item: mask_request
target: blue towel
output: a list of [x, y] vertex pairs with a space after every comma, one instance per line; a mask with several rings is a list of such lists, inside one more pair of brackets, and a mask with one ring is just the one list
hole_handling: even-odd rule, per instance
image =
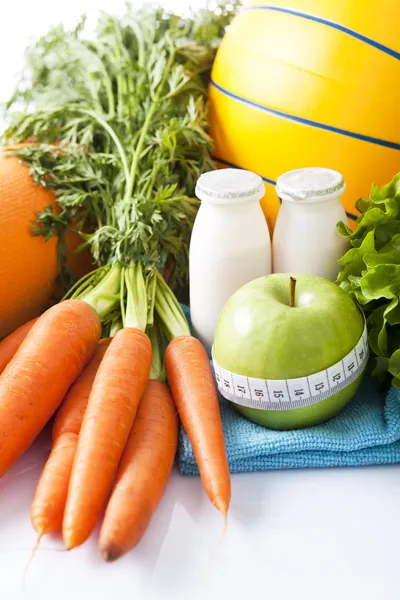
[[[284, 469], [372, 465], [400, 462], [400, 390], [393, 387], [385, 391], [377, 380], [367, 376], [356, 395], [346, 408], [336, 417], [322, 424], [304, 429], [293, 431], [275, 431], [264, 428], [247, 420], [236, 412], [230, 403], [221, 397], [221, 410], [229, 464], [231, 473]], [[178, 461], [180, 472], [187, 475], [198, 475], [198, 470], [191, 445], [183, 428], [180, 429]]]

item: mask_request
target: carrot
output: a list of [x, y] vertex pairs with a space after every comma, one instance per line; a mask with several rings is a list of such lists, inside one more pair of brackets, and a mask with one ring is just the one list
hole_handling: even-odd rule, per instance
[[67, 549], [71, 549], [83, 543], [92, 532], [100, 516], [107, 499], [122, 454], [131, 429], [140, 399], [146, 386], [150, 371], [152, 356], [150, 339], [141, 331], [134, 328], [124, 328], [115, 334], [99, 368], [94, 382], [80, 432], [69, 485], [66, 507], [63, 522], [63, 536]]
[[69, 389], [56, 415], [53, 426], [53, 443], [51, 452], [45, 466], [37, 487], [31, 511], [31, 522], [36, 532], [41, 536], [61, 529], [67, 494], [69, 481], [79, 433], [95, 376], [111, 339], [103, 339], [98, 343], [95, 353], [80, 375]]
[[79, 434], [95, 377], [106, 352], [111, 342], [111, 338], [104, 338], [99, 341], [92, 357], [81, 374], [68, 391], [63, 402], [58, 410], [54, 421], [52, 433], [53, 440], [58, 438], [67, 433]]
[[226, 517], [228, 512], [231, 492], [230, 477], [216, 387], [206, 350], [198, 340], [191, 336], [180, 336], [172, 340], [167, 347], [164, 358], [168, 381], [183, 425], [191, 442], [205, 490], [211, 502]]
[[20, 326], [9, 335], [0, 342], [0, 374], [2, 373], [7, 365], [11, 360], [32, 327], [37, 320], [38, 319], [34, 319]]
[[58, 531], [61, 527], [65, 506], [68, 486], [72, 465], [76, 450], [77, 439], [77, 435], [73, 433], [66, 433], [54, 441], [52, 447], [50, 455], [46, 463], [37, 487], [31, 509], [31, 522], [34, 529], [38, 534], [39, 538], [46, 534]]
[[4, 474], [28, 448], [60, 404], [68, 388], [84, 367], [93, 354], [101, 333], [101, 324], [95, 311], [87, 304], [81, 301], [71, 300], [55, 305], [43, 314], [34, 325], [0, 378], [0, 477]]
[[137, 545], [145, 532], [166, 488], [174, 461], [178, 438], [178, 424], [176, 408], [171, 395], [166, 384], [155, 380], [150, 380], [142, 397], [130, 436], [121, 461], [114, 489], [107, 507], [100, 534], [100, 553], [106, 561], [115, 560]]

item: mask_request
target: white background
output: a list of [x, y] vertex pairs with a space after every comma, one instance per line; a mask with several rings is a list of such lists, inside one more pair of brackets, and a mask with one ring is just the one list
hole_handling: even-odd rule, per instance
[[[63, 552], [61, 540], [57, 536], [44, 540], [23, 582], [23, 576], [35, 539], [29, 520], [29, 511], [36, 483], [48, 452], [50, 437], [45, 433], [7, 476], [0, 481], [0, 599], [81, 600], [226, 600], [231, 599], [306, 600], [398, 600], [400, 596], [400, 467], [290, 471], [233, 476], [233, 500], [228, 530], [220, 545], [221, 519], [206, 499], [199, 480], [184, 478], [174, 473], [164, 499], [143, 541], [137, 549], [117, 563], [109, 565], [102, 563], [97, 553], [95, 534], [83, 548], [69, 553]], [[48, 27], [61, 21], [72, 26], [80, 14], [90, 9], [103, 8], [119, 13], [125, 4], [119, 0], [0, 0], [0, 102], [12, 92], [14, 75], [23, 64], [23, 51], [30, 38], [46, 31]], [[185, 6], [185, 0], [178, 0], [168, 6]]]
[[[73, 27], [78, 21], [80, 16], [85, 13], [95, 15], [97, 10], [105, 10], [116, 15], [123, 13], [126, 4], [126, 0], [0, 0], [0, 105], [6, 101], [12, 93], [17, 76], [24, 62], [24, 50], [31, 41], [43, 34], [52, 26], [61, 23], [68, 27]], [[194, 7], [207, 5], [207, 0], [161, 0], [156, 4], [161, 4], [167, 8], [179, 12], [190, 6]], [[132, 0], [132, 6], [138, 6], [145, 3], [141, 0]], [[2, 122], [0, 113], [0, 132]]]
[[140, 546], [112, 565], [103, 563], [97, 552], [97, 532], [84, 546], [67, 553], [59, 536], [48, 536], [42, 543], [25, 577], [24, 573], [36, 538], [29, 522], [29, 511], [36, 484], [49, 450], [49, 437], [45, 433], [19, 462], [0, 482], [0, 600], [318, 600], [400, 600], [399, 544], [400, 536], [400, 468], [388, 466], [367, 468], [307, 470], [233, 475], [232, 502], [227, 532], [221, 542], [222, 519], [207, 499], [197, 478], [186, 478], [174, 473], [162, 502]]

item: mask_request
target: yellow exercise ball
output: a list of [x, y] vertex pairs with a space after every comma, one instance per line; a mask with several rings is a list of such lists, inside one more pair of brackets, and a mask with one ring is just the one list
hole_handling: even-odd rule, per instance
[[232, 22], [221, 44], [213, 67], [210, 91], [212, 133], [215, 143], [215, 159], [220, 166], [235, 166], [251, 170], [262, 176], [266, 184], [266, 194], [261, 205], [272, 229], [280, 205], [273, 186], [279, 175], [291, 169], [312, 166], [333, 168], [343, 173], [347, 186], [343, 199], [350, 224], [356, 220], [355, 202], [361, 195], [368, 196], [373, 182], [382, 185], [389, 182], [400, 169], [400, 0], [394, 0], [271, 0], [267, 3], [255, 0], [246, 3]]

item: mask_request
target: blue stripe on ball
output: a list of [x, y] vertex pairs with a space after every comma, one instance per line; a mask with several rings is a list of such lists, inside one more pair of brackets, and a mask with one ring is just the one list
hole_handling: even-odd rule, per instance
[[258, 6], [243, 7], [240, 12], [246, 12], [260, 10], [266, 10], [284, 13], [306, 19], [329, 26], [355, 38], [389, 55], [398, 60], [400, 60], [400, 53], [378, 42], [340, 24], [311, 14], [302, 12], [287, 8], [267, 5], [262, 5]]
[[373, 137], [346, 130], [293, 115], [270, 108], [241, 96], [228, 90], [217, 83], [213, 80], [211, 80], [211, 85], [217, 89], [218, 91], [232, 99], [262, 111], [266, 112], [275, 116], [302, 124], [349, 137], [362, 141], [397, 150], [400, 150], [400, 144], [394, 142]]

